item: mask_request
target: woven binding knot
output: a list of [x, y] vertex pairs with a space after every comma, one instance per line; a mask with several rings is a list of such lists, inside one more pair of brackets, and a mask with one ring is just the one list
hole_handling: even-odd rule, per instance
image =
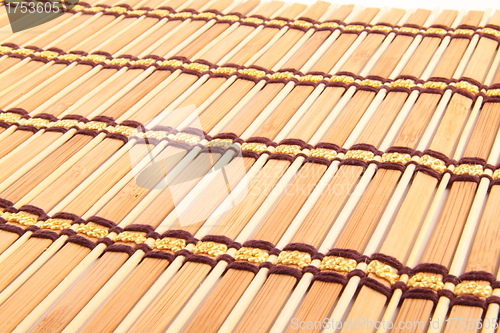
[[411, 161], [411, 157], [409, 154], [393, 153], [384, 153], [381, 158], [381, 162], [388, 162], [392, 163], [403, 164], [403, 165]]
[[176, 134], [171, 137], [172, 140], [177, 141], [184, 142], [189, 144], [194, 145], [200, 142], [201, 141], [199, 137], [199, 136], [191, 134], [181, 132]]
[[228, 249], [226, 244], [223, 244], [209, 241], [203, 242], [204, 241], [199, 241], [196, 245], [194, 249], [191, 251], [195, 254], [206, 255], [214, 258], [219, 256], [227, 252]]
[[207, 144], [208, 147], [218, 147], [226, 149], [230, 148], [234, 146], [233, 141], [234, 140], [228, 139], [214, 139], [210, 141]]
[[357, 265], [356, 260], [347, 258], [339, 257], [327, 256], [323, 258], [319, 267], [320, 270], [329, 270], [339, 272], [349, 272], [355, 269]]
[[186, 240], [184, 239], [179, 238], [165, 237], [166, 238], [158, 239], [156, 240], [153, 246], [154, 249], [164, 251], [176, 252], [181, 250], [185, 248], [186, 246]]
[[261, 153], [267, 150], [267, 145], [266, 145], [262, 143], [243, 143], [241, 146], [241, 150], [250, 151], [257, 153]]
[[71, 227], [71, 223], [67, 221], [69, 220], [63, 219], [55, 218], [51, 218], [44, 221], [43, 221], [40, 227], [41, 229], [56, 230], [62, 230], [67, 229]]
[[102, 238], [107, 236], [108, 234], [108, 230], [85, 224], [81, 224], [83, 225], [79, 225], [75, 231], [79, 234], [82, 234], [90, 237], [97, 238]]
[[442, 277], [437, 275], [431, 275], [428, 273], [423, 272], [419, 272], [410, 278], [407, 284], [410, 288], [423, 288], [430, 289], [435, 291], [439, 291], [444, 288], [444, 284], [442, 281]]
[[456, 287], [454, 291], [455, 295], [460, 296], [466, 295], [470, 295], [482, 298], [485, 298], [491, 296], [493, 291], [491, 286], [487, 285], [488, 286], [482, 286], [477, 283], [478, 282], [472, 281], [465, 281], [460, 283], [456, 286]]
[[481, 176], [484, 172], [482, 165], [476, 164], [462, 164], [458, 166], [453, 170], [453, 174], [460, 175], [464, 175]]
[[355, 159], [362, 160], [366, 162], [372, 161], [375, 157], [374, 153], [369, 151], [361, 150], [350, 150], [346, 152], [345, 157], [347, 159]]
[[312, 157], [322, 158], [326, 159], [331, 160], [337, 157], [338, 155], [336, 151], [329, 149], [321, 148], [318, 148], [311, 150], [310, 155]]
[[87, 123], [86, 122], [83, 126], [82, 124], [82, 129], [98, 130], [96, 131], [98, 131], [106, 129], [108, 126], [108, 124], [104, 122], [95, 121], [91, 121]]
[[478, 94], [479, 93], [479, 89], [477, 86], [470, 83], [466, 81], [462, 81], [455, 83], [451, 83], [451, 86], [453, 86], [459, 89], [461, 89], [469, 92], [474, 94]]
[[143, 243], [146, 241], [146, 237], [141, 233], [137, 232], [124, 231], [124, 232], [119, 233], [114, 240], [116, 242], [120, 242], [118, 241], [125, 242], [129, 242], [139, 244]]
[[245, 261], [254, 264], [259, 264], [265, 262], [269, 257], [269, 256], [268, 252], [259, 248], [242, 247], [235, 253], [234, 258], [237, 261]]
[[304, 267], [310, 264], [312, 260], [310, 254], [308, 253], [298, 251], [294, 250], [296, 251], [284, 251], [280, 252], [280, 253], [277, 260], [277, 264], [280, 265], [293, 266], [297, 266], [302, 269]]
[[301, 147], [297, 145], [280, 145], [278, 146], [277, 146], [273, 152], [273, 153], [284, 154], [294, 156], [302, 152]]
[[394, 272], [392, 267], [377, 260], [372, 260], [374, 261], [371, 261], [367, 268], [367, 273], [372, 273], [381, 278], [386, 280], [392, 285], [396, 283], [399, 279], [399, 275]]
[[433, 157], [429, 155], [423, 155], [419, 160], [419, 164], [425, 166], [429, 167], [434, 170], [440, 173], [445, 171], [446, 170], [446, 166], [445, 162], [439, 159]]
[[5, 212], [2, 216], [7, 222], [20, 224], [25, 226], [29, 226], [34, 225], [38, 222], [37, 218], [25, 214], [25, 213], [21, 212], [17, 213], [13, 213]]
[[21, 115], [16, 113], [7, 112], [5, 113], [1, 113], [0, 116], [0, 121], [4, 121], [8, 123], [12, 123], [17, 122], [21, 119]]

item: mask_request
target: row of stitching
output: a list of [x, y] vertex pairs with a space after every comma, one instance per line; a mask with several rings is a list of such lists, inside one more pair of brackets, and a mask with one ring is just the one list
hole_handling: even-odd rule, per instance
[[[306, 157], [308, 161], [318, 163], [317, 159], [322, 159], [329, 162], [336, 160], [357, 160], [364, 163], [377, 162], [384, 168], [384, 163], [404, 166], [410, 164], [415, 164], [427, 168], [439, 177], [446, 173], [459, 176], [465, 175], [477, 177], [488, 177], [486, 170], [493, 170], [492, 180], [500, 179], [500, 170], [491, 165], [487, 165], [484, 160], [470, 157], [457, 161], [451, 159], [443, 154], [429, 150], [421, 152], [402, 147], [387, 148], [386, 152], [379, 151], [373, 146], [365, 144], [357, 144], [348, 149], [340, 148], [334, 144], [322, 142], [313, 147], [300, 140], [292, 139], [286, 139], [277, 144], [268, 139], [258, 138], [251, 138], [245, 141], [234, 134], [226, 133], [212, 137], [196, 129], [185, 129], [180, 132], [169, 127], [157, 127], [147, 130], [140, 122], [126, 121], [121, 124], [117, 124], [112, 120], [99, 117], [89, 120], [83, 117], [70, 117], [59, 120], [52, 116], [43, 114], [30, 118], [23, 110], [15, 109], [10, 112], [0, 113], [0, 121], [8, 125], [15, 125], [34, 131], [55, 128], [67, 129], [74, 128], [80, 130], [118, 134], [131, 138], [144, 139], [166, 140], [181, 142], [191, 145], [197, 145], [230, 149], [238, 149], [259, 154], [265, 153], [289, 155], [296, 156], [300, 154]], [[419, 157], [415, 162], [414, 157]]]
[[[348, 249], [332, 249], [325, 254], [320, 253], [311, 245], [299, 243], [292, 243], [279, 250], [272, 243], [255, 240], [248, 241], [241, 245], [224, 236], [208, 235], [199, 240], [187, 232], [179, 230], [170, 230], [161, 235], [153, 231], [152, 226], [140, 225], [131, 225], [123, 229], [116, 226], [113, 222], [93, 216], [87, 221], [71, 214], [59, 213], [50, 218], [39, 208], [28, 206], [16, 212], [12, 209], [3, 213], [0, 229], [8, 231], [13, 228], [1, 228], [7, 224], [13, 227], [21, 225], [28, 226], [34, 237], [55, 239], [60, 235], [70, 236], [68, 241], [91, 247], [101, 243], [107, 244], [109, 250], [131, 253], [139, 249], [144, 251], [149, 255], [153, 252], [164, 252], [167, 256], [162, 257], [170, 260], [177, 255], [187, 256], [187, 261], [200, 261], [200, 256], [211, 261], [225, 260], [230, 263], [229, 268], [242, 269], [254, 271], [261, 267], [271, 268], [271, 273], [298, 275], [307, 272], [314, 273], [315, 279], [346, 284], [346, 278], [356, 275], [364, 278], [363, 284], [381, 291], [391, 292], [373, 277], [389, 284], [393, 289], [416, 290], [425, 290], [436, 293], [445, 291], [445, 283], [451, 283], [455, 285], [453, 296], [472, 296], [482, 299], [492, 296], [493, 289], [500, 287], [500, 281], [496, 281], [492, 273], [486, 272], [467, 272], [458, 277], [448, 274], [448, 270], [442, 265], [428, 263], [420, 264], [413, 268], [405, 266], [393, 257], [378, 253], [367, 256]], [[237, 251], [231, 256], [226, 252], [232, 247]], [[406, 282], [399, 280], [403, 274], [409, 276]], [[367, 264], [366, 268], [358, 269], [359, 262]], [[277, 256], [273, 263], [268, 261], [272, 255]], [[314, 260], [320, 260], [318, 267], [312, 265]], [[112, 239], [108, 238], [111, 232], [116, 234]], [[161, 257], [158, 253], [151, 254], [156, 257]], [[40, 221], [39, 227], [33, 226]], [[153, 240], [146, 244], [148, 238]], [[486, 283], [476, 283], [482, 280]]]
[[122, 56], [114, 58], [107, 54], [99, 52], [92, 54], [85, 54], [81, 52], [65, 53], [58, 49], [41, 50], [35, 47], [21, 47], [11, 44], [5, 44], [0, 47], [0, 55], [19, 58], [31, 58], [36, 61], [54, 61], [68, 64], [74, 62], [89, 65], [114, 67], [145, 68], [153, 66], [160, 70], [181, 70], [185, 72], [200, 75], [206, 74], [220, 76], [226, 76], [237, 75], [243, 79], [260, 80], [266, 80], [270, 82], [281, 82], [285, 83], [293, 81], [300, 85], [305, 84], [317, 85], [321, 83], [332, 86], [341, 86], [346, 87], [355, 86], [361, 89], [377, 90], [384, 89], [391, 91], [407, 91], [416, 90], [439, 93], [449, 89], [460, 92], [472, 98], [479, 96], [492, 97], [500, 97], [500, 90], [497, 84], [488, 87], [468, 78], [462, 78], [458, 80], [453, 80], [441, 78], [430, 78], [427, 82], [414, 77], [401, 77], [391, 80], [373, 76], [363, 77], [347, 72], [340, 72], [335, 75], [318, 72], [303, 73], [286, 69], [274, 72], [257, 67], [246, 67], [230, 64], [219, 66], [200, 60], [192, 62], [184, 58], [173, 58], [165, 60], [159, 57], [146, 57], [142, 59], [138, 59], [132, 56]]
[[258, 15], [252, 16], [245, 16], [238, 13], [223, 14], [213, 10], [199, 12], [192, 9], [187, 9], [179, 12], [169, 7], [150, 8], [146, 7], [135, 9], [127, 5], [122, 4], [114, 6], [98, 5], [91, 5], [81, 2], [73, 7], [69, 12], [93, 15], [99, 13], [106, 15], [122, 15], [126, 17], [137, 17], [144, 16], [160, 18], [161, 19], [166, 18], [170, 20], [183, 20], [187, 19], [200, 20], [213, 20], [232, 23], [238, 22], [242, 24], [258, 26], [281, 27], [287, 26], [291, 28], [302, 29], [314, 29], [318, 30], [333, 29], [339, 29], [347, 33], [358, 33], [362, 31], [387, 34], [391, 32], [410, 35], [430, 35], [435, 37], [454, 36], [467, 38], [476, 33], [495, 38], [500, 38], [500, 32], [496, 26], [477, 27], [473, 26], [465, 25], [454, 28], [437, 25], [426, 28], [417, 25], [393, 26], [386, 24], [369, 25], [356, 23], [348, 24], [339, 20], [321, 22], [305, 18], [301, 18], [293, 20], [282, 18], [266, 18]]

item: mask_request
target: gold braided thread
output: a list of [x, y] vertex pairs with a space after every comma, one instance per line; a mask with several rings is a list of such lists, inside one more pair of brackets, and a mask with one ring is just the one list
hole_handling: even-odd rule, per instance
[[136, 135], [137, 137], [142, 138], [152, 138], [160, 140], [164, 138], [168, 137], [169, 133], [165, 131], [148, 131], [146, 132], [138, 132]]
[[483, 286], [474, 281], [465, 281], [458, 284], [455, 288], [454, 292], [456, 296], [460, 296], [467, 295], [475, 296], [481, 298], [486, 298], [492, 295], [493, 290], [491, 286], [487, 285]]
[[360, 85], [365, 86], [375, 87], [377, 88], [382, 86], [383, 84], [381, 81], [369, 79], [364, 79], [366, 80], [357, 80], [357, 81]]
[[500, 96], [500, 89], [489, 89], [491, 90], [486, 90], [485, 92], [486, 96]]
[[176, 60], [158, 61], [154, 59], [150, 58], [147, 58], [138, 60], [129, 63], [132, 65], [151, 66], [157, 64], [160, 66], [176, 66], [183, 67], [184, 63], [180, 61]]
[[146, 237], [141, 233], [139, 232], [135, 232], [126, 231], [119, 233], [114, 240], [116, 242], [124, 242], [140, 244], [145, 242], [146, 241]]
[[44, 221], [43, 221], [40, 227], [41, 229], [54, 230], [62, 230], [67, 229], [71, 227], [71, 222], [65, 219], [57, 218], [51, 218]]
[[251, 76], [257, 78], [262, 78], [268, 74], [264, 71], [259, 70], [252, 68], [245, 68], [247, 69], [243, 69], [239, 70], [239, 73], [243, 75], [246, 75]]
[[396, 28], [398, 32], [406, 33], [417, 34], [421, 32], [425, 32], [425, 30], [423, 30], [416, 28], [406, 27], [402, 27], [398, 29]]
[[424, 155], [419, 159], [418, 163], [421, 165], [429, 167], [436, 171], [441, 173], [445, 171], [446, 170], [446, 166], [445, 162], [439, 159], [433, 157], [429, 155]]
[[456, 29], [453, 33], [456, 35], [465, 35], [472, 36], [475, 32], [474, 30], [470, 29]]
[[177, 252], [185, 248], [186, 246], [186, 241], [185, 239], [169, 237], [164, 237], [164, 238], [156, 240], [153, 246], [153, 249], [157, 250], [173, 252]]
[[13, 113], [8, 112], [4, 113], [0, 113], [0, 121], [3, 121], [9, 123], [16, 123], [20, 121], [22, 116], [16, 113]]
[[75, 231], [79, 234], [85, 235], [89, 237], [96, 238], [102, 238], [107, 236], [108, 234], [108, 230], [106, 229], [99, 228], [94, 226], [85, 224], [82, 224], [77, 227]]
[[439, 291], [443, 289], [444, 285], [441, 275], [434, 275], [430, 273], [421, 272], [416, 274], [409, 279], [407, 283], [408, 287], [413, 288], [421, 288], [430, 289], [435, 291]]
[[242, 246], [234, 255], [234, 259], [237, 261], [241, 261], [248, 262], [254, 264], [260, 264], [266, 261], [269, 257], [269, 256], [268, 252], [259, 248], [243, 247]]
[[455, 83], [451, 83], [451, 86], [453, 86], [459, 89], [461, 89], [469, 92], [473, 94], [477, 94], [479, 93], [479, 89], [477, 86], [470, 83], [466, 81], [462, 81]]
[[343, 30], [346, 31], [357, 31], [361, 32], [361, 31], [365, 30], [365, 27], [361, 25], [346, 25]]
[[371, 26], [370, 31], [379, 31], [387, 33], [389, 33], [393, 31], [395, 31], [395, 29], [388, 26], [380, 25], [376, 25], [372, 27]]
[[70, 53], [66, 54], [60, 55], [59, 54], [58, 59], [67, 61], [72, 62], [77, 61], [75, 60], [81, 59], [81, 55], [77, 54], [73, 54]]
[[129, 63], [129, 59], [125, 58], [114, 58], [116, 59], [112, 59], [106, 60], [106, 62], [107, 64], [112, 65], [124, 66], [128, 64]]
[[500, 178], [500, 169], [498, 169], [494, 171], [492, 177], [495, 180]]
[[193, 248], [192, 253], [201, 255], [205, 255], [214, 258], [226, 253], [228, 249], [227, 245], [220, 243], [213, 242], [209, 241], [203, 242], [204, 241], [199, 241], [196, 245], [194, 249]]
[[91, 121], [81, 125], [82, 130], [83, 129], [86, 129], [98, 131], [101, 131], [107, 128], [108, 126], [108, 124], [104, 122], [95, 121]]
[[77, 12], [94, 13], [98, 13], [102, 12], [107, 8], [101, 7], [92, 7], [88, 8], [80, 6], [78, 6], [78, 5], [74, 7], [72, 11]]
[[383, 263], [377, 260], [372, 260], [374, 261], [371, 261], [367, 268], [367, 273], [372, 273], [381, 278], [386, 280], [392, 285], [396, 283], [399, 279], [399, 275], [395, 273], [393, 268], [389, 265]]
[[381, 158], [381, 162], [387, 162], [401, 164], [403, 165], [411, 161], [411, 157], [409, 154], [393, 153], [384, 153]]
[[297, 266], [301, 269], [311, 264], [312, 260], [309, 253], [301, 252], [296, 250], [294, 251], [282, 251], [279, 255], [276, 264], [278, 265], [293, 266]]
[[226, 15], [219, 18], [221, 20], [233, 22], [236, 22], [240, 20], [240, 17], [236, 15]]
[[201, 72], [206, 72], [210, 70], [210, 66], [204, 64], [196, 63], [189, 63], [191, 64], [186, 64], [185, 63], [184, 68]]
[[70, 128], [76, 126], [80, 125], [79, 124], [78, 120], [70, 119], [62, 119], [64, 120], [59, 120], [48, 124], [47, 127], [57, 127]]
[[170, 15], [171, 18], [186, 18], [184, 19], [190, 18], [194, 16], [192, 13], [188, 12], [182, 12], [178, 13], [175, 13]]
[[310, 151], [310, 156], [313, 157], [322, 158], [330, 160], [332, 160], [338, 156], [337, 152], [335, 150], [322, 148], [317, 148]]
[[23, 126], [32, 126], [36, 128], [40, 128], [47, 127], [48, 124], [50, 124], [50, 121], [46, 119], [38, 118], [29, 118], [27, 119], [20, 119], [18, 123]]
[[453, 174], [460, 175], [465, 175], [480, 176], [484, 174], [484, 170], [482, 165], [474, 164], [462, 164], [458, 166], [453, 170]]
[[13, 49], [9, 47], [5, 46], [1, 46], [0, 51], [3, 53], [7, 53], [11, 52], [13, 53], [22, 55], [27, 56], [35, 53], [36, 52], [35, 50], [22, 48], [18, 49]]
[[268, 25], [275, 25], [283, 27], [284, 26], [288, 23], [287, 21], [274, 19], [267, 22]]
[[237, 144], [235, 145], [231, 139], [214, 139], [210, 141], [207, 144], [208, 147], [218, 147], [226, 149], [233, 147], [240, 146]]
[[270, 75], [269, 76], [270, 79], [286, 79], [288, 80], [294, 78], [299, 78], [294, 73], [290, 72], [277, 72]]
[[211, 71], [214, 73], [226, 74], [231, 75], [238, 71], [237, 70], [237, 69], [233, 67], [219, 67]]
[[38, 221], [38, 219], [32, 216], [30, 216], [23, 212], [15, 213], [4, 212], [2, 216], [6, 221], [6, 222], [11, 223], [19, 224], [24, 226], [28, 226], [35, 225]]
[[127, 12], [128, 15], [134, 15], [141, 16], [146, 14], [148, 12], [145, 10], [132, 10]]
[[366, 162], [373, 161], [375, 157], [374, 153], [369, 151], [361, 150], [350, 150], [346, 152], [345, 157], [347, 159], [355, 159], [362, 160]]
[[[38, 56], [51, 60], [57, 58], [60, 54], [60, 53], [52, 51], [43, 51], [35, 53]], [[84, 56], [84, 58], [86, 57], [88, 56]]]
[[306, 75], [304, 76], [299, 76], [298, 79], [299, 81], [304, 82], [319, 82], [325, 79], [325, 77], [321, 75]]
[[121, 134], [127, 136], [135, 136], [138, 134], [138, 130], [135, 128], [130, 127], [121, 125], [116, 125], [118, 126], [109, 126], [105, 129], [109, 132], [112, 133], [116, 133]]
[[217, 14], [209, 12], [205, 12], [197, 14], [196, 14], [192, 17], [197, 18], [208, 19], [212, 19], [216, 17], [218, 17], [222, 19], [224, 19], [225, 16], [218, 16]]
[[30, 118], [26, 119], [20, 117], [22, 116], [16, 113], [6, 112], [4, 113], [0, 113], [0, 120], [9, 123], [17, 123], [23, 126], [32, 126], [37, 128], [48, 127], [59, 127], [70, 128], [74, 126], [78, 126], [82, 127], [86, 125], [85, 124], [73, 119], [68, 119], [58, 120], [54, 122], [51, 122], [45, 119], [39, 118]]
[[109, 7], [111, 8], [107, 8], [103, 11], [113, 13], [122, 14], [127, 12], [127, 9], [123, 7]]
[[326, 22], [318, 25], [318, 28], [331, 28], [335, 29], [339, 27], [344, 27], [336, 22]]
[[497, 30], [492, 28], [482, 28], [484, 29], [479, 29], [478, 32], [481, 33], [494, 36], [500, 38], [500, 31]]
[[157, 9], [149, 12], [149, 14], [156, 15], [163, 18], [167, 17], [170, 13], [171, 12], [167, 10], [163, 10]]
[[257, 153], [261, 153], [267, 150], [268, 149], [267, 145], [266, 145], [262, 143], [243, 143], [241, 146], [241, 150], [254, 152]]
[[450, 32], [446, 30], [441, 28], [428, 28], [426, 31], [427, 34], [435, 34], [444, 35]]
[[265, 21], [261, 19], [253, 17], [248, 17], [250, 18], [244, 18], [240, 20], [244, 23], [250, 23], [258, 25], [262, 25]]
[[331, 256], [325, 256], [322, 260], [320, 264], [319, 269], [323, 271], [324, 270], [339, 272], [349, 272], [355, 269], [357, 265], [356, 260], [347, 258]]
[[300, 146], [296, 145], [279, 145], [274, 149], [273, 153], [284, 154], [294, 156], [302, 152], [302, 150]]
[[296, 20], [290, 23], [290, 25], [294, 26], [298, 26], [303, 28], [307, 28], [308, 29], [315, 26], [314, 24], [306, 21], [300, 20]]
[[175, 141], [184, 142], [193, 145], [198, 144], [201, 140], [201, 138], [199, 136], [191, 134], [179, 132], [171, 137], [169, 138]]
[[[91, 54], [82, 57], [81, 60], [86, 61], [94, 62], [95, 63], [100, 63], [105, 62], [109, 59], [106, 56], [102, 55], [95, 54]], [[39, 55], [42, 56], [43, 58], [43, 55]]]
[[334, 82], [341, 82], [347, 84], [351, 84], [355, 82], [356, 80], [356, 79], [350, 76], [344, 75], [340, 75], [338, 76], [332, 76], [329, 80], [329, 81]]
[[413, 80], [409, 79], [399, 79], [397, 80], [396, 80], [387, 84], [388, 87], [392, 88], [397, 87], [401, 87], [410, 89], [419, 86]]
[[422, 88], [427, 89], [438, 89], [442, 90], [446, 89], [449, 85], [447, 83], [443, 82], [430, 81], [423, 84], [422, 83]]

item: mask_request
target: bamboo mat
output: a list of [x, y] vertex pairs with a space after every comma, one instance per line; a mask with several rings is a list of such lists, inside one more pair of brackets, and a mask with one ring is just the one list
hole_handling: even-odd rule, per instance
[[31, 29], [13, 33], [2, 3], [0, 21], [0, 332], [343, 332], [497, 332], [500, 303], [500, 163], [500, 11], [414, 10], [337, 5], [320, 1], [310, 5], [254, 0], [127, 0], [83, 1], [53, 20]]

